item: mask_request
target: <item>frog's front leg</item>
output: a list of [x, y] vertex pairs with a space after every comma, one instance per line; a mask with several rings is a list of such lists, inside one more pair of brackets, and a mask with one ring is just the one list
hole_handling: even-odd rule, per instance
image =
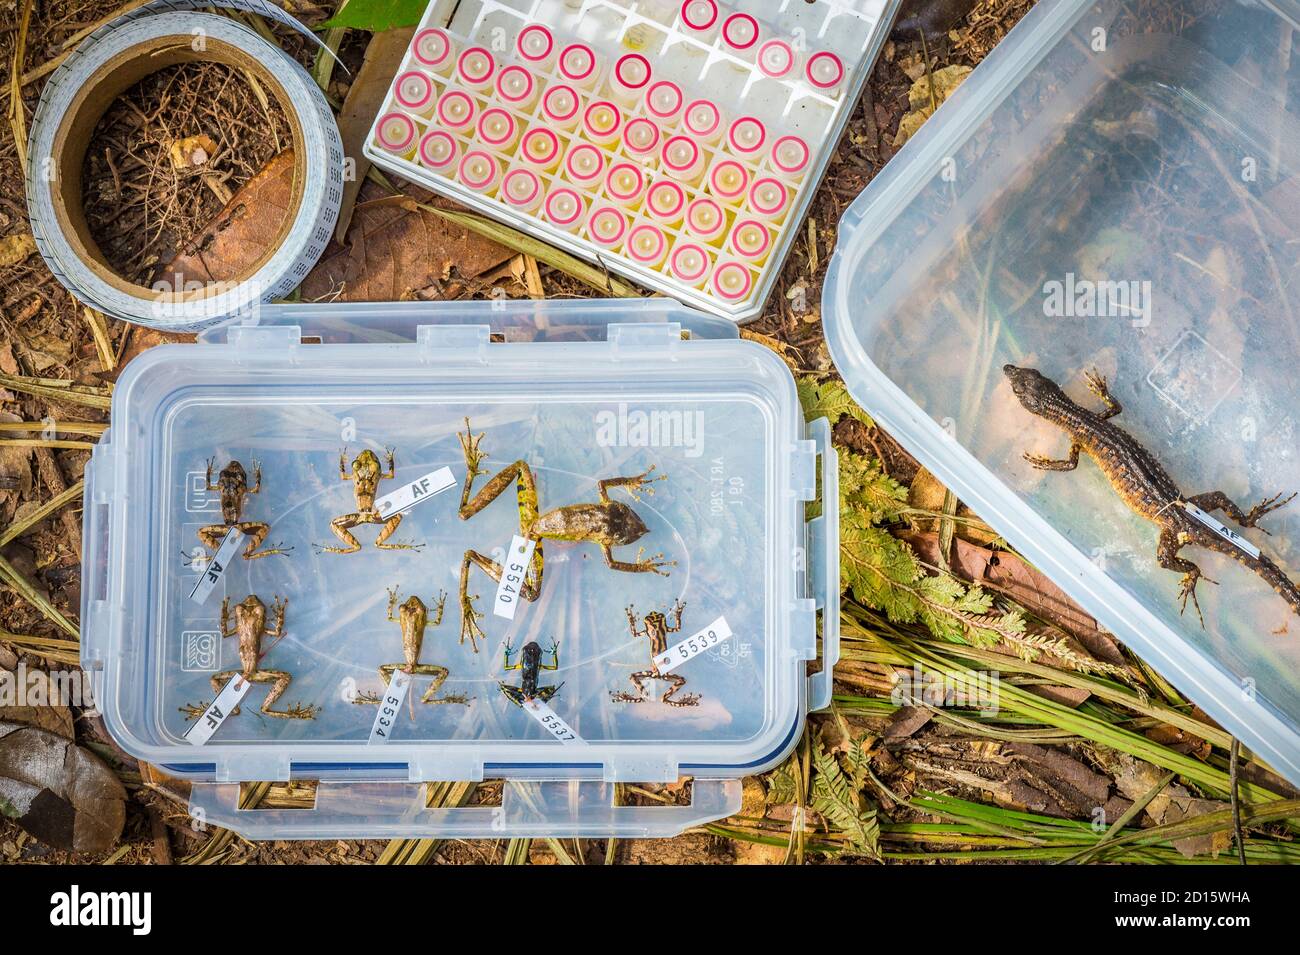
[[330, 527], [335, 536], [344, 543], [346, 547], [316, 545], [320, 552], [344, 554], [354, 553], [363, 549], [360, 541], [349, 530], [364, 522], [361, 513], [352, 513], [337, 517], [331, 521]]
[[292, 680], [291, 674], [286, 671], [268, 670], [259, 670], [244, 677], [251, 683], [273, 683], [259, 710], [266, 715], [286, 719], [314, 719], [318, 706], [295, 704], [284, 710], [276, 710], [271, 707], [286, 691]]
[[244, 560], [251, 560], [267, 556], [278, 555], [287, 555], [294, 548], [286, 547], [280, 542], [272, 548], [259, 551], [257, 549], [269, 534], [270, 526], [264, 522], [252, 522], [246, 521], [233, 525], [248, 537], [248, 543], [243, 554]]
[[663, 568], [676, 566], [677, 561], [665, 561], [662, 553], [653, 555], [647, 560], [640, 559], [644, 552], [644, 548], [638, 551], [638, 559], [633, 562], [620, 561], [615, 558], [609, 545], [600, 545], [606, 564], [615, 571], [642, 573], [649, 572], [664, 576], [669, 576], [669, 571]]
[[376, 539], [375, 544], [377, 548], [388, 550], [420, 550], [426, 545], [422, 542], [416, 543], [407, 541], [391, 543], [387, 543], [387, 539], [396, 531], [404, 516], [399, 512], [384, 522], [381, 530]]
[[646, 486], [655, 481], [666, 480], [667, 476], [663, 474], [652, 478], [651, 474], [656, 470], [657, 466], [653, 464], [648, 470], [636, 476], [607, 478], [598, 482], [598, 491], [601, 501], [607, 504], [610, 500], [608, 493], [611, 488], [622, 487], [636, 500], [641, 500], [637, 492], [644, 490], [646, 495], [653, 495], [654, 488]]

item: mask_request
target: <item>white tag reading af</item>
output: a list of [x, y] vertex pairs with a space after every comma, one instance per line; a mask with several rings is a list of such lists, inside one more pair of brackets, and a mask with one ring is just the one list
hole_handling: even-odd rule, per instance
[[522, 588], [536, 545], [535, 541], [514, 535], [503, 564], [501, 578], [498, 584], [493, 611], [495, 616], [513, 620], [521, 595]]
[[713, 648], [733, 635], [723, 615], [709, 625], [654, 658], [654, 664], [661, 673], [667, 673], [705, 651]]
[[523, 703], [523, 709], [548, 731], [552, 737], [567, 745], [587, 745], [585, 740], [580, 737], [565, 720], [558, 715], [545, 701], [534, 699]]
[[231, 561], [235, 559], [244, 539], [244, 534], [237, 528], [232, 527], [226, 534], [213, 557], [206, 564], [201, 575], [190, 594], [190, 599], [200, 604], [205, 603], [215, 588]]
[[369, 744], [385, 743], [389, 741], [402, 706], [407, 696], [413, 680], [412, 675], [400, 670], [395, 670], [380, 702], [378, 711], [368, 740]]
[[1258, 559], [1262, 551], [1241, 534], [1223, 524], [1199, 507], [1189, 502], [1182, 502], [1183, 508], [1194, 518], [1223, 538], [1254, 558]]
[[456, 482], [450, 467], [443, 467], [419, 478], [378, 499], [375, 503], [376, 509], [382, 517], [387, 517], [407, 510], [419, 503], [454, 486]]
[[242, 675], [236, 674], [226, 684], [214, 700], [185, 735], [186, 741], [197, 747], [206, 744], [247, 694], [252, 684], [245, 680]]

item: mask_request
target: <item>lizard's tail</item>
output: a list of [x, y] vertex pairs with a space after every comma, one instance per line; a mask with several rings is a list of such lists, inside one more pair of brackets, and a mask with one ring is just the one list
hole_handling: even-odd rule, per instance
[[1225, 541], [1222, 546], [1214, 548], [1234, 558], [1245, 567], [1251, 570], [1272, 587], [1277, 594], [1282, 597], [1296, 614], [1300, 616], [1300, 587], [1275, 563], [1266, 555], [1262, 553], [1256, 557]]

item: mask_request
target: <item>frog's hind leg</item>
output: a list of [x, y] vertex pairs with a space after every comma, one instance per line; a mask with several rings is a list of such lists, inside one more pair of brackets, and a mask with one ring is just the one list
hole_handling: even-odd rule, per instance
[[685, 678], [676, 674], [658, 673], [657, 678], [671, 684], [670, 688], [660, 697], [663, 703], [676, 707], [689, 707], [699, 705], [700, 698], [699, 694], [689, 693], [676, 698], [675, 695], [687, 682]]
[[[484, 614], [475, 608], [474, 601], [478, 597], [469, 595], [468, 584], [471, 566], [476, 566], [486, 573], [493, 581], [499, 584], [503, 574], [503, 565], [476, 551], [470, 550], [465, 552], [462, 563], [459, 592], [461, 612], [461, 644], [469, 639], [474, 652], [478, 652], [476, 640], [486, 636], [478, 622]], [[532, 602], [538, 598], [541, 588], [544, 563], [543, 547], [540, 540], [534, 548], [533, 556], [520, 589], [520, 597]]]
[[506, 698], [516, 705], [522, 707], [526, 700], [521, 689], [517, 687], [502, 681], [498, 684], [501, 691]]
[[362, 549], [361, 542], [350, 531], [359, 524], [363, 522], [361, 513], [352, 513], [337, 517], [331, 521], [330, 528], [336, 537], [346, 545], [345, 547], [315, 545], [319, 552], [344, 554], [355, 553]]
[[1217, 583], [1204, 575], [1197, 565], [1177, 555], [1183, 544], [1175, 530], [1164, 530], [1160, 535], [1157, 552], [1157, 561], [1162, 568], [1183, 574], [1180, 590], [1180, 613], [1184, 612], [1189, 598], [1197, 612], [1201, 623], [1204, 628], [1204, 618], [1195, 591], [1198, 582], [1203, 578], [1211, 583]]
[[1189, 502], [1208, 512], [1221, 510], [1242, 528], [1257, 528], [1265, 533], [1269, 533], [1266, 529], [1258, 527], [1258, 521], [1264, 516], [1289, 504], [1297, 495], [1293, 493], [1284, 499], [1281, 492], [1254, 505], [1248, 513], [1244, 512], [1222, 491], [1215, 491], [1196, 495], [1188, 498]]
[[544, 702], [548, 702], [557, 695], [565, 682], [562, 682], [554, 686], [543, 686], [538, 688], [536, 694], [536, 699]]
[[649, 698], [644, 680], [656, 676], [655, 671], [651, 670], [633, 672], [629, 678], [638, 691], [636, 695], [622, 691], [611, 691], [611, 698], [613, 702], [630, 703], [640, 703], [647, 702]]
[[1077, 443], [1072, 443], [1070, 447], [1068, 457], [1064, 459], [1053, 459], [1027, 452], [1023, 452], [1023, 457], [1034, 469], [1050, 471], [1074, 471], [1078, 466], [1082, 447]]
[[399, 513], [394, 515], [384, 522], [381, 530], [376, 539], [375, 544], [377, 548], [389, 550], [418, 550], [424, 547], [424, 543], [401, 542], [387, 543], [388, 538], [396, 531], [402, 520], [403, 515]]
[[428, 676], [432, 678], [432, 682], [419, 701], [424, 704], [436, 705], [443, 704], [467, 704], [469, 699], [462, 694], [454, 694], [439, 698], [435, 697], [438, 691], [449, 676], [449, 670], [445, 667], [439, 665], [417, 664], [412, 668], [412, 672], [417, 675]]
[[[219, 695], [229, 681], [241, 673], [237, 669], [215, 673], [210, 679], [210, 684], [215, 694]], [[184, 713], [187, 721], [197, 719], [205, 713], [211, 704], [207, 703], [185, 704], [179, 710]], [[240, 710], [237, 705], [231, 712], [232, 717], [239, 714]]]
[[270, 526], [264, 522], [241, 522], [235, 526], [248, 537], [248, 543], [243, 554], [245, 561], [275, 555], [287, 555], [294, 548], [278, 544], [271, 548], [264, 549], [259, 551], [258, 549], [269, 534]]
[[281, 697], [292, 681], [292, 675], [286, 671], [260, 670], [245, 677], [252, 683], [273, 683], [260, 709], [263, 714], [277, 718], [290, 719], [314, 719], [317, 707], [311, 705], [294, 704], [285, 710], [272, 709], [273, 703]]

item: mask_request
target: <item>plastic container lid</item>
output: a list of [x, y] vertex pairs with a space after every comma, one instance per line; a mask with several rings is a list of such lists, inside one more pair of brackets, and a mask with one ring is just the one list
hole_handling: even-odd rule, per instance
[[[1294, 18], [1263, 4], [1226, 4], [1185, 23], [1145, 22], [1125, 3], [1065, 0], [1034, 8], [861, 195], [844, 217], [823, 300], [832, 355], [854, 396], [932, 471], [1129, 646], [1291, 782], [1300, 784], [1300, 619], [1267, 583], [1229, 557], [1188, 545], [1180, 553], [1220, 584], [1197, 588], [1204, 626], [1191, 606], [1179, 614], [1179, 574], [1156, 563], [1158, 526], [1132, 513], [1087, 455], [1071, 473], [1034, 470], [1023, 452], [1064, 459], [1070, 442], [1064, 433], [1021, 408], [1001, 369], [1006, 363], [1037, 368], [1088, 409], [1103, 407], [1085, 388], [1084, 374], [1097, 367], [1124, 409], [1115, 422], [1156, 457], [1185, 496], [1221, 490], [1245, 509], [1263, 498], [1300, 488], [1296, 370], [1300, 363], [1298, 238], [1300, 98], [1280, 95], [1296, 78], [1279, 73], [1279, 37], [1290, 38]], [[1295, 579], [1300, 577], [1300, 506], [1289, 506], [1242, 533]]]

